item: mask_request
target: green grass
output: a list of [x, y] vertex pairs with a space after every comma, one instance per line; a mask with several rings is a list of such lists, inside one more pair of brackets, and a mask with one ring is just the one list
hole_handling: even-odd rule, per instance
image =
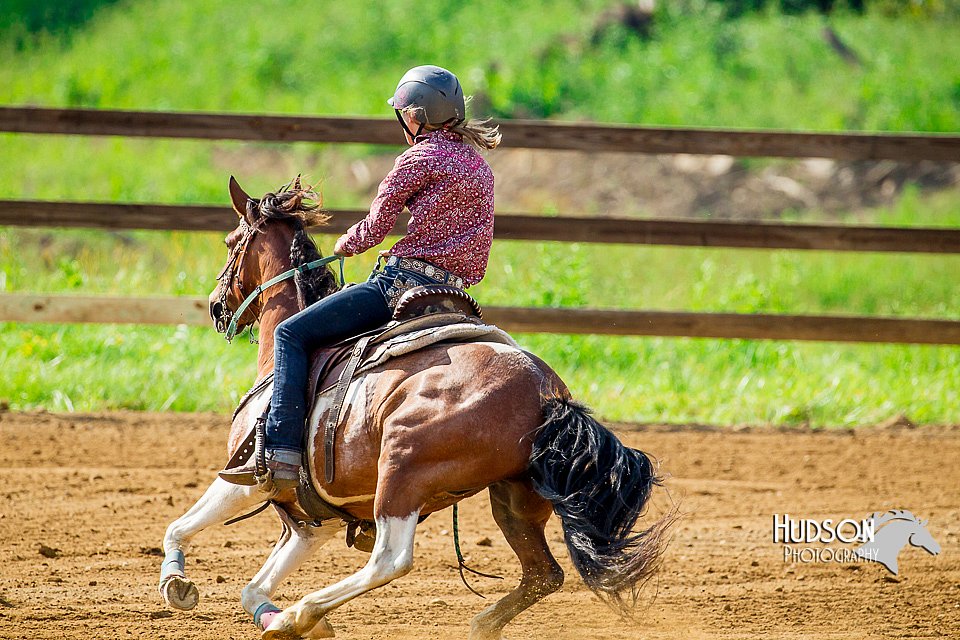
[[[830, 23], [865, 60], [863, 68], [850, 67], [831, 51], [821, 35], [822, 17], [755, 14], [736, 20], [723, 20], [719, 5], [689, 0], [685, 14], [662, 2], [654, 38], [646, 42], [616, 29], [593, 46], [588, 35], [609, 1], [439, 2], [425, 16], [416, 2], [298, 3], [296, 14], [278, 0], [238, 5], [217, 0], [174, 3], [146, 0], [105, 6], [71, 35], [41, 33], [26, 42], [0, 33], [0, 55], [10, 63], [0, 66], [0, 104], [315, 114], [391, 115], [384, 101], [407, 66], [429, 60], [453, 68], [462, 78], [468, 93], [476, 94], [479, 115], [693, 126], [763, 127], [824, 130], [960, 131], [960, 21], [953, 15], [939, 19], [894, 18], [881, 14], [833, 16]], [[241, 145], [225, 143], [0, 135], [0, 157], [13, 159], [0, 172], [0, 197], [57, 197], [175, 201], [220, 201], [225, 174], [238, 171]], [[317, 145], [258, 145], [286, 156], [289, 168], [322, 171], [344, 158]], [[262, 176], [267, 187], [283, 182], [291, 171]], [[332, 203], [351, 195], [327, 189]]]
[[[574, 243], [496, 241], [486, 280], [471, 290], [489, 305], [680, 309], [711, 311], [789, 313], [851, 313], [960, 319], [960, 258], [954, 255], [682, 248]], [[207, 295], [226, 255], [221, 234], [205, 233], [136, 231], [109, 232], [80, 229], [0, 229], [0, 291], [191, 295]], [[909, 218], [914, 225], [960, 227], [960, 193], [946, 192], [923, 198], [910, 188], [894, 207], [875, 211], [873, 223], [890, 224]], [[347, 278], [357, 280], [365, 277], [374, 262], [374, 250], [347, 263]], [[316, 235], [320, 249], [329, 251], [335, 237]]]
[[[405, 68], [428, 60], [457, 70], [483, 115], [674, 125], [918, 131], [960, 131], [960, 25], [954, 12], [932, 19], [838, 13], [829, 22], [865, 62], [862, 68], [848, 66], [829, 50], [820, 34], [823, 18], [760, 13], [725, 21], [718, 6], [698, 0], [661, 4], [653, 39], [643, 42], [620, 29], [590, 45], [591, 27], [611, 2], [562, 0], [476, 3], [441, 1], [426, 12], [413, 2], [285, 3], [275, 0], [241, 5], [214, 0], [179, 3], [142, 0], [86, 11], [96, 2], [77, 2], [84, 9], [67, 33], [0, 33], [0, 104], [389, 116], [384, 100]], [[683, 422], [843, 425], [872, 423], [902, 412], [921, 422], [960, 422], [960, 350], [952, 347], [535, 335], [518, 338], [557, 369], [577, 395], [608, 419]], [[496, 242], [489, 276], [474, 292], [484, 304], [789, 313], [851, 313], [959, 319], [960, 313], [960, 257]], [[19, 409], [88, 410], [111, 408], [229, 411], [254, 376], [254, 348], [242, 340], [228, 346], [211, 328], [0, 324], [0, 399]], [[225, 177], [235, 172], [252, 194], [271, 189], [302, 169], [321, 180], [328, 207], [366, 207], [367, 197], [346, 187], [349, 159], [381, 150], [361, 147], [41, 136], [2, 134], [0, 138], [0, 198], [225, 203]], [[0, 229], [0, 291], [135, 295], [206, 295], [225, 256], [218, 234]], [[924, 198], [910, 188], [896, 206], [886, 210], [850, 213], [850, 222], [960, 227], [960, 195], [954, 191]], [[373, 260], [365, 257], [348, 262], [349, 279], [363, 279]], [[320, 236], [327, 251], [333, 238]]]
[[[726, 424], [757, 423], [832, 425], [871, 424], [903, 412], [920, 423], [956, 421], [960, 406], [955, 391], [960, 383], [960, 350], [942, 347], [878, 345], [867, 346], [714, 340], [520, 335], [521, 343], [547, 360], [559, 372], [577, 396], [606, 419]], [[201, 410], [229, 412], [253, 380], [255, 348], [242, 339], [229, 346], [213, 330], [186, 327], [64, 326], [0, 324], [0, 386], [5, 400], [18, 409], [41, 407], [55, 411], [126, 409], [190, 411]]]
[[[680, 422], [846, 425], [875, 422], [903, 412], [921, 422], [954, 422], [960, 414], [960, 350], [952, 347], [533, 335], [522, 335], [519, 341], [554, 366], [578, 396], [608, 419]], [[958, 319], [960, 257], [806, 252], [777, 252], [500, 241], [495, 244], [489, 276], [473, 293], [486, 304], [633, 308], [786, 313], [858, 313]], [[229, 346], [211, 329], [176, 327], [6, 325], [0, 331], [0, 396], [16, 408], [87, 409], [118, 408], [228, 411], [254, 378], [255, 349], [242, 339]], [[218, 234], [137, 232], [122, 233], [7, 229], [0, 232], [0, 288], [10, 291], [207, 295], [225, 254]], [[881, 223], [907, 218], [922, 224], [960, 224], [960, 198], [950, 192], [923, 199], [911, 192], [894, 208], [876, 213]], [[373, 258], [348, 260], [348, 279], [363, 279]], [[332, 237], [317, 236], [320, 246], [330, 248]]]
[[458, 71], [468, 92], [478, 94], [493, 114], [687, 125], [777, 127], [792, 129], [860, 129], [954, 131], [960, 129], [960, 43], [956, 13], [933, 19], [888, 16], [879, 11], [862, 16], [838, 13], [829, 22], [865, 62], [862, 68], [845, 64], [820, 35], [825, 19], [812, 13], [794, 17], [765, 12], [727, 21], [719, 4], [699, 1], [660, 3], [653, 39], [642, 40], [620, 28], [593, 44], [589, 35], [610, 0], [525, 0], [479, 3], [437, 0], [426, 13], [417, 2], [298, 3], [292, 12], [290, 3], [272, 0], [244, 5], [213, 0], [178, 3], [144, 0], [105, 7], [72, 36], [41, 34], [32, 43], [0, 35], [0, 52], [15, 63], [0, 67], [0, 103], [155, 109], [389, 115], [384, 102], [404, 69], [428, 59]]

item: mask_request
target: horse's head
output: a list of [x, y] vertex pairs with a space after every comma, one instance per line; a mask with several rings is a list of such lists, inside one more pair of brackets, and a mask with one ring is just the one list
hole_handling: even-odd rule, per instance
[[[235, 313], [246, 297], [265, 281], [292, 267], [301, 265], [321, 257], [317, 248], [305, 231], [305, 227], [323, 224], [329, 218], [319, 211], [319, 197], [310, 187], [302, 187], [299, 176], [290, 183], [257, 199], [248, 196], [234, 178], [230, 177], [229, 190], [233, 208], [238, 217], [238, 226], [226, 236], [227, 259], [217, 278], [217, 285], [209, 297], [209, 311], [217, 331], [224, 334]], [[337, 289], [336, 279], [330, 269], [316, 269], [295, 275], [297, 308], [290, 309], [291, 314]], [[263, 310], [263, 296], [258, 296], [237, 319], [238, 332], [256, 322]]]
[[880, 533], [879, 528], [886, 525], [900, 524], [882, 531], [890, 534], [884, 538], [897, 538], [891, 542], [898, 542], [897, 549], [907, 542], [913, 546], [920, 547], [934, 555], [940, 553], [940, 546], [926, 528], [928, 520], [921, 521], [909, 511], [896, 509], [881, 513], [877, 512], [872, 515], [875, 530]]

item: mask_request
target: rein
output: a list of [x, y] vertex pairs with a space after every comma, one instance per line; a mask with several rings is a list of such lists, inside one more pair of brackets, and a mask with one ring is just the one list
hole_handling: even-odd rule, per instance
[[257, 286], [244, 300], [232, 315], [230, 322], [225, 331], [225, 339], [230, 343], [235, 336], [239, 319], [247, 308], [268, 288], [293, 277], [296, 273], [301, 273], [330, 264], [335, 261], [339, 261], [340, 281], [342, 287], [344, 283], [344, 274], [343, 270], [345, 257], [336, 255], [332, 255], [292, 268]]

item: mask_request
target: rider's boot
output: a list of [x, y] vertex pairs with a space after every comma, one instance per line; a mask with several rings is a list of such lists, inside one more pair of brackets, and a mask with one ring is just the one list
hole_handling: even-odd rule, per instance
[[299, 485], [300, 477], [301, 453], [292, 451], [267, 449], [264, 453], [266, 471], [257, 468], [257, 455], [252, 456], [246, 463], [241, 466], [223, 470], [218, 473], [219, 477], [228, 482], [239, 485], [248, 486], [258, 485], [266, 491], [291, 489]]

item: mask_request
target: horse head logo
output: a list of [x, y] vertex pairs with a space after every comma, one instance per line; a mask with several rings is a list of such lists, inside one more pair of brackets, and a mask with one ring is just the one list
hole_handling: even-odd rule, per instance
[[936, 542], [926, 528], [928, 520], [920, 521], [911, 512], [904, 510], [891, 510], [883, 513], [875, 512], [870, 518], [873, 524], [874, 538], [854, 551], [856, 556], [882, 564], [894, 575], [898, 575], [898, 553], [908, 543], [913, 546], [922, 548], [932, 555], [937, 555], [941, 549], [940, 545]]

